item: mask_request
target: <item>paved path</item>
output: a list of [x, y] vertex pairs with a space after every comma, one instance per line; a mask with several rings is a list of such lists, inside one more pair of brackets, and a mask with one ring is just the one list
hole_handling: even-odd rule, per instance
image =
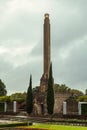
[[53, 120], [50, 119], [52, 118], [46, 117], [36, 117], [22, 116], [7, 116], [7, 115], [3, 117], [2, 120], [4, 120], [17, 121], [22, 122], [26, 121], [30, 121], [34, 123], [51, 123], [49, 124], [54, 123], [59, 124], [70, 125], [74, 125], [87, 126], [87, 123], [75, 122], [76, 123], [72, 122], [68, 122], [68, 120], [66, 123], [66, 119], [64, 122], [64, 119], [60, 118], [53, 118]]
[[3, 116], [1, 119], [3, 123], [5, 121], [10, 122], [14, 121], [13, 122], [15, 121], [20, 121], [18, 122], [22, 121], [26, 121], [30, 120], [30, 121], [38, 123], [49, 122], [51, 120], [49, 118], [43, 117], [36, 117], [22, 116], [11, 116], [5, 115], [7, 116]]

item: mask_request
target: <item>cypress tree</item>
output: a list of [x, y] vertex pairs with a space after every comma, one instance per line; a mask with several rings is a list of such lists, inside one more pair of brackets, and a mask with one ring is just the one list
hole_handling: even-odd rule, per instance
[[29, 86], [27, 91], [26, 102], [26, 110], [28, 114], [31, 114], [33, 110], [33, 99], [32, 86], [32, 76], [30, 74], [30, 79]]
[[54, 91], [53, 86], [54, 82], [53, 84], [52, 70], [52, 62], [50, 65], [49, 75], [48, 82], [47, 96], [47, 106], [48, 114], [52, 115], [53, 114], [54, 106]]

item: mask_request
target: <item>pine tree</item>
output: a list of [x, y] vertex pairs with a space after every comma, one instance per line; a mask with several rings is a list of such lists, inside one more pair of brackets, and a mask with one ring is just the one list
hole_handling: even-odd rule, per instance
[[47, 106], [48, 114], [52, 115], [54, 110], [54, 94], [53, 83], [52, 70], [52, 64], [51, 62], [49, 73], [48, 83], [47, 96]]
[[29, 86], [27, 91], [26, 102], [26, 110], [28, 114], [31, 114], [33, 110], [33, 99], [32, 86], [32, 76], [30, 74], [30, 81]]
[[87, 95], [87, 88], [85, 91], [85, 95]]

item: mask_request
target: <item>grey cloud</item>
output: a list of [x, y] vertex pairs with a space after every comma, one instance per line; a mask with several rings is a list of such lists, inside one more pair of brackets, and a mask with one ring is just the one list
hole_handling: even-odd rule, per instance
[[[58, 55], [56, 58], [57, 60], [55, 61], [54, 59], [54, 73], [56, 81], [58, 82], [58, 81], [62, 83], [62, 82], [65, 83], [69, 84], [73, 89], [74, 87], [81, 90], [85, 90], [87, 88], [86, 84], [83, 84], [87, 82], [87, 72], [86, 74], [87, 66], [87, 56], [86, 58], [87, 52], [87, 40], [84, 41], [83, 39], [83, 42], [78, 46], [73, 48], [70, 53], [68, 57], [69, 58], [61, 59]], [[56, 67], [56, 71], [55, 69]]]
[[[35, 86], [40, 84], [40, 78], [42, 74], [42, 61], [39, 59], [37, 59], [31, 62], [28, 62], [28, 63], [24, 65], [13, 69], [8, 75], [8, 77], [5, 77], [5, 80], [7, 85], [8, 93], [10, 93], [10, 90], [12, 94], [15, 90], [16, 92], [18, 91], [27, 91], [27, 90], [29, 83], [29, 78], [30, 74], [32, 74], [33, 80], [33, 87], [35, 87]], [[9, 80], [10, 79], [12, 80]]]
[[7, 24], [7, 26], [5, 26], [5, 28], [1, 31], [0, 36], [3, 40], [4, 38], [8, 40], [11, 39], [21, 39], [21, 38], [25, 40], [26, 42], [26, 40], [31, 41], [35, 41], [37, 39], [38, 35], [36, 31], [34, 30], [38, 30], [38, 27], [36, 26], [36, 22], [39, 22], [34, 18], [35, 19], [31, 19], [31, 17], [25, 16], [20, 16], [19, 14], [19, 17], [15, 19], [13, 19], [12, 18], [11, 23]]
[[[13, 68], [12, 64], [8, 62], [3, 60], [4, 59], [0, 59], [0, 75], [3, 75], [6, 74], [13, 69]], [[0, 77], [1, 77], [2, 76], [0, 76]]]
[[66, 46], [66, 45], [71, 43], [71, 41], [78, 39], [81, 37], [86, 35], [87, 33], [87, 21], [86, 17], [81, 16], [80, 11], [78, 12], [80, 13], [75, 16], [73, 15], [69, 16], [65, 19], [66, 18], [61, 18], [61, 22], [57, 16], [56, 20], [57, 20], [55, 24], [55, 26], [53, 23], [52, 27], [51, 31], [52, 29], [52, 42], [55, 47], [58, 46], [58, 48], [63, 47], [61, 46]]
[[[24, 10], [23, 4], [20, 9], [18, 4], [17, 7], [17, 11], [12, 12], [9, 17], [5, 17], [7, 21], [2, 22], [0, 27], [0, 47], [3, 46], [13, 52], [14, 48], [29, 47], [28, 45], [32, 46], [32, 50], [23, 55], [17, 56], [19, 55], [13, 56], [9, 55], [6, 53], [2, 55], [0, 55], [0, 61], [1, 67], [0, 65], [1, 75], [0, 73], [1, 78], [3, 78], [5, 83], [6, 83], [9, 93], [12, 92], [10, 93], [17, 91], [26, 91], [28, 86], [29, 75], [32, 74], [33, 76], [33, 86], [39, 85], [41, 74], [42, 76], [43, 70], [43, 12], [46, 13], [43, 11], [48, 11], [49, 14], [50, 12], [51, 30], [51, 53], [53, 65], [53, 71], [55, 82], [60, 83], [64, 83], [68, 85], [70, 85], [70, 87], [76, 88], [76, 87], [84, 91], [86, 89], [87, 81], [86, 77], [87, 77], [86, 71], [87, 67], [86, 68], [87, 64], [86, 62], [87, 60], [86, 56], [87, 54], [86, 49], [87, 51], [87, 45], [86, 47], [87, 40], [82, 39], [87, 35], [87, 1], [85, 0], [63, 0], [57, 1], [59, 0], [56, 0], [52, 1], [44, 1], [47, 6], [43, 8], [42, 5], [36, 6], [36, 8], [40, 6], [42, 7], [41, 9], [42, 10], [35, 13], [35, 8], [33, 12], [29, 10]], [[69, 47], [73, 47], [67, 55], [68, 55], [65, 59], [61, 57], [60, 53], [62, 49], [66, 51]], [[4, 8], [2, 9], [2, 13], [0, 13], [0, 17], [4, 15], [4, 18], [6, 14], [5, 5], [8, 9], [6, 1], [1, 1], [0, 3]], [[15, 64], [18, 60], [20, 61], [21, 59], [21, 65], [19, 64], [15, 68], [14, 63], [15, 61]], [[79, 42], [77, 47], [76, 48], [77, 42]], [[12, 63], [11, 60], [15, 60]], [[11, 2], [10, 0], [7, 2]], [[27, 60], [27, 62], [24, 61]], [[83, 86], [83, 88], [80, 87]], [[81, 39], [81, 44], [80, 42]], [[22, 51], [21, 54], [23, 53]]]
[[[63, 38], [66, 43], [66, 39], [64, 38], [67, 38], [67, 40], [71, 40], [75, 37], [78, 37], [80, 34], [80, 36], [85, 33], [86, 33], [87, 27], [87, 16], [86, 18], [87, 12], [86, 14], [87, 10], [86, 12], [87, 8], [85, 11], [84, 8], [85, 5], [87, 7], [87, 2], [84, 0], [84, 3], [82, 0], [80, 1], [81, 0], [74, 1], [70, 0], [72, 1], [67, 0], [67, 2], [63, 0], [59, 3], [62, 3], [62, 6], [64, 3], [64, 10], [63, 8], [61, 12], [58, 12], [58, 9], [56, 9], [57, 13], [56, 12], [57, 16], [54, 15], [52, 19], [53, 23], [54, 21], [52, 28], [53, 26], [53, 34], [55, 34], [57, 39], [58, 36], [58, 39], [63, 40]], [[55, 30], [58, 30], [58, 32], [57, 34]]]
[[41, 39], [35, 46], [32, 50], [30, 54], [32, 56], [39, 56], [43, 57], [43, 43]]

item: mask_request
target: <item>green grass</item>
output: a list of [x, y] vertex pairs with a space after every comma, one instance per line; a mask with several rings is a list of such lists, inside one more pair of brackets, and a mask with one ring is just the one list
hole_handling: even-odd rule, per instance
[[28, 127], [27, 126], [25, 127], [20, 127], [23, 128], [41, 128], [53, 130], [87, 130], [87, 127], [77, 126], [70, 126], [62, 125], [58, 125], [44, 124], [36, 124]]

